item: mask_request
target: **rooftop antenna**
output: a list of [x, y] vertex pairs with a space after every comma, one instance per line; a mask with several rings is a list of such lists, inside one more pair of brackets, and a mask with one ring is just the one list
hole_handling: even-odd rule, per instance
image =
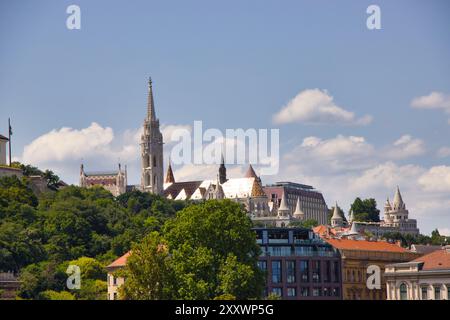
[[12, 128], [10, 122], [10, 118], [8, 118], [8, 131], [9, 145], [8, 143], [9, 147], [9, 164], [10, 168], [12, 166], [11, 157], [11, 142]]

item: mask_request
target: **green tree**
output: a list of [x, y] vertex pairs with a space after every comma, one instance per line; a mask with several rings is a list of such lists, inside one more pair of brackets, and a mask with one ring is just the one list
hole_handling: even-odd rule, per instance
[[351, 206], [352, 213], [353, 211], [355, 221], [380, 222], [380, 210], [377, 209], [377, 205], [376, 200], [372, 198], [363, 200], [357, 197]]
[[119, 288], [119, 295], [122, 299], [143, 300], [155, 300], [166, 299], [170, 297], [167, 292], [169, 281], [169, 276], [170, 272], [169, 267], [169, 255], [167, 245], [157, 232], [153, 232], [144, 238], [142, 242], [133, 246], [132, 254], [128, 257], [126, 267], [115, 276], [123, 276], [127, 281]]
[[438, 229], [436, 229], [432, 231], [431, 236], [431, 243], [434, 245], [446, 245], [448, 242], [450, 238], [450, 237], [448, 238], [444, 236], [441, 236]]
[[294, 221], [289, 224], [289, 226], [294, 227], [300, 227], [304, 228], [311, 229], [317, 226], [318, 226], [318, 221], [314, 219], [305, 219], [307, 220], [298, 221]]
[[29, 265], [22, 270], [19, 278], [21, 282], [18, 294], [20, 298], [31, 299], [40, 299], [40, 293], [47, 290], [60, 291], [64, 290], [67, 276], [64, 272], [60, 270], [55, 262], [51, 261], [44, 261], [39, 263]]
[[[164, 227], [164, 234], [172, 254], [171, 267], [173, 271], [172, 291], [174, 299], [210, 299], [223, 294], [230, 294], [239, 299], [257, 298], [261, 296], [264, 280], [264, 276], [257, 266], [260, 249], [256, 242], [256, 234], [251, 230], [252, 225], [251, 221], [240, 205], [230, 200], [210, 200], [203, 203], [189, 206], [178, 212], [175, 218], [167, 221]], [[234, 275], [230, 274], [232, 266], [237, 268]], [[245, 281], [240, 285], [236, 285], [239, 280]]]
[[39, 298], [43, 300], [75, 300], [75, 296], [72, 293], [65, 291], [58, 292], [53, 290], [47, 290], [40, 293]]

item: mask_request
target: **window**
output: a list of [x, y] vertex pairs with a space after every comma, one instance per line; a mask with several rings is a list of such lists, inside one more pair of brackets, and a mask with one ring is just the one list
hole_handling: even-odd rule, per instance
[[273, 261], [272, 262], [272, 283], [281, 283], [282, 279], [281, 274], [281, 261], [277, 260]]
[[308, 265], [308, 261], [303, 260], [299, 262], [300, 266], [300, 281], [303, 282], [308, 282], [309, 280], [309, 275], [308, 277], [309, 270]]
[[428, 288], [426, 287], [421, 287], [421, 299], [424, 300], [428, 300]]
[[268, 248], [268, 252], [270, 256], [290, 256], [291, 254], [291, 247], [287, 246], [276, 247], [270, 246]]
[[317, 260], [312, 262], [312, 281], [315, 282], [319, 282], [321, 281], [320, 276], [320, 269], [321, 271], [320, 265], [321, 267], [320, 261]]
[[287, 296], [290, 297], [296, 297], [297, 295], [296, 288], [287, 288]]
[[312, 292], [312, 296], [317, 297], [321, 296], [321, 288], [313, 288]]
[[331, 263], [330, 261], [326, 261], [326, 267], [325, 267], [326, 269], [324, 275], [324, 282], [330, 282], [331, 274]]
[[309, 288], [307, 287], [301, 287], [300, 290], [300, 295], [303, 297], [305, 297], [309, 296]]
[[295, 261], [289, 260], [287, 262], [286, 260], [287, 278], [287, 283], [295, 283], [296, 281], [296, 274]]
[[296, 246], [295, 249], [295, 255], [298, 256], [309, 256], [313, 255], [313, 248], [308, 246]]
[[267, 270], [267, 261], [263, 260], [261, 260], [257, 262], [257, 265], [261, 271], [266, 272]]
[[340, 272], [339, 267], [339, 263], [338, 261], [334, 261], [334, 282], [339, 282], [339, 278]]
[[117, 277], [111, 276], [112, 280], [114, 286], [117, 286]]
[[113, 300], [117, 300], [117, 292], [114, 292], [113, 295]]
[[156, 161], [156, 157], [154, 155], [153, 158], [153, 167], [156, 167], [157, 165]]
[[407, 293], [407, 288], [406, 284], [402, 283], [400, 286], [400, 300], [408, 300], [407, 294], [408, 292]]
[[332, 295], [338, 297], [339, 295], [339, 288], [333, 288], [332, 291]]
[[435, 286], [434, 289], [434, 299], [437, 300], [441, 300], [441, 290], [440, 286]]
[[272, 293], [279, 296], [280, 297], [282, 297], [282, 288], [272, 288]]

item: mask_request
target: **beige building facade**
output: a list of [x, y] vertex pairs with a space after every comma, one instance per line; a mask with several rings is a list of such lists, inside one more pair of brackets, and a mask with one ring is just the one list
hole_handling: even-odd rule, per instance
[[445, 248], [438, 250], [409, 262], [386, 265], [385, 272], [387, 300], [450, 300], [450, 245]]

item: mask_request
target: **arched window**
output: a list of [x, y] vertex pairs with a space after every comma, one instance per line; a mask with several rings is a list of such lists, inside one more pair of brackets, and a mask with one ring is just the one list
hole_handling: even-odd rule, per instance
[[407, 291], [407, 287], [405, 283], [402, 283], [400, 286], [400, 300], [408, 300], [408, 295], [407, 297], [408, 292]]

